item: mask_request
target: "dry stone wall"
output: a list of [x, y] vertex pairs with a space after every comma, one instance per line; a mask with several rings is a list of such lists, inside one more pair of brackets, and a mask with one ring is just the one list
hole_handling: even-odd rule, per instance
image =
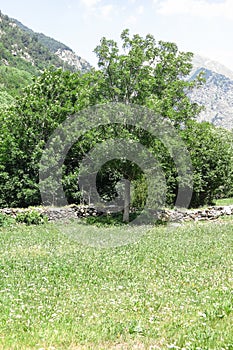
[[[72, 205], [71, 206], [61, 207], [36, 207], [24, 209], [18, 208], [6, 208], [0, 209], [0, 213], [1, 213], [15, 217], [20, 213], [27, 211], [35, 210], [39, 213], [41, 213], [47, 216], [49, 221], [65, 220], [89, 217], [90, 216], [98, 216], [103, 215], [103, 211], [97, 209], [93, 207]], [[162, 210], [152, 213], [154, 217], [160, 220], [165, 221], [180, 222], [193, 221], [214, 220], [222, 216], [226, 216], [233, 215], [233, 205], [229, 206], [215, 206], [203, 209], [187, 210]]]

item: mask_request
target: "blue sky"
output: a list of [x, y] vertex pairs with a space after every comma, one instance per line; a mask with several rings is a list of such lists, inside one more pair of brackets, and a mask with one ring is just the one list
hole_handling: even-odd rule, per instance
[[1, 0], [0, 8], [3, 13], [18, 20], [35, 31], [44, 33], [68, 45], [78, 54], [95, 66], [96, 58], [92, 52], [102, 36], [118, 40], [122, 29], [129, 28], [132, 33], [138, 33], [142, 35], [149, 33], [153, 34], [156, 40], [162, 40], [176, 42], [180, 50], [195, 52], [220, 62], [233, 70], [233, 0], [117, 0], [42, 0], [38, 1], [28, 0]]

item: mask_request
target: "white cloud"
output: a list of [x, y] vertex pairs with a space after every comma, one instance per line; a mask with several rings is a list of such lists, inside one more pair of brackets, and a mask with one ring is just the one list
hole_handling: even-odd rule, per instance
[[176, 15], [174, 14], [190, 15], [207, 18], [212, 18], [219, 17], [227, 19], [233, 19], [233, 0], [225, 0], [221, 2], [211, 2], [207, 0], [163, 0], [159, 1], [157, 0], [153, 0], [157, 8], [157, 13], [165, 15]]
[[140, 16], [144, 11], [144, 7], [145, 6], [141, 5], [137, 8], [137, 12]]
[[81, 1], [86, 7], [91, 8], [96, 6], [101, 0], [81, 0]]
[[90, 22], [90, 18], [94, 16], [96, 18], [107, 20], [111, 20], [111, 15], [115, 6], [112, 4], [103, 5], [101, 4], [102, 0], [81, 0], [82, 4], [86, 7], [86, 10], [83, 15], [84, 20], [89, 20]]
[[126, 20], [124, 23], [125, 26], [129, 26], [134, 25], [137, 21], [137, 16], [133, 15], [130, 15]]
[[108, 4], [110, 5], [105, 5], [100, 8], [101, 16], [106, 17], [104, 18], [108, 18], [112, 12], [114, 7], [112, 4]]
[[135, 25], [138, 21], [140, 17], [144, 12], [145, 8], [143, 5], [138, 6], [135, 10], [134, 13], [128, 16], [124, 23], [125, 26], [128, 26]]

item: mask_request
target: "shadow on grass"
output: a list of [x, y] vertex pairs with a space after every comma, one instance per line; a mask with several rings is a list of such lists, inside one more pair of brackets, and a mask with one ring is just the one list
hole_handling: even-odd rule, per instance
[[[124, 222], [123, 221], [123, 213], [113, 213], [109, 214], [105, 214], [98, 216], [91, 216], [84, 219], [84, 222], [88, 225], [94, 225], [98, 227], [120, 226], [124, 226], [128, 224], [128, 223]], [[141, 213], [141, 211], [136, 211], [131, 213], [130, 214], [129, 219], [129, 224], [130, 223], [135, 220]], [[157, 226], [162, 225], [167, 225], [167, 222], [157, 219], [153, 219], [155, 220], [151, 220], [153, 225]], [[146, 222], [148, 218], [145, 215], [145, 217]], [[142, 225], [144, 225], [145, 224], [142, 220]], [[150, 215], [149, 212], [148, 215]]]

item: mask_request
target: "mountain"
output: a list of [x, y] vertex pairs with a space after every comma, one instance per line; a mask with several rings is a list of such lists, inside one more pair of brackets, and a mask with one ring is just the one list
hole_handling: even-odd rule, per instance
[[[13, 103], [15, 96], [19, 94], [25, 86], [31, 83], [33, 76], [38, 75], [46, 68], [51, 66], [59, 67], [73, 71], [86, 71], [91, 68], [90, 64], [75, 53], [69, 47], [62, 43], [41, 33], [36, 33], [15, 19], [12, 19], [0, 12], [0, 108]], [[206, 78], [206, 83], [200, 88], [193, 91], [190, 96], [193, 101], [205, 106], [205, 109], [198, 118], [199, 121], [205, 120], [211, 122], [217, 126], [221, 126], [229, 129], [233, 128], [233, 72], [219, 63], [195, 54], [193, 61], [193, 68], [189, 77], [190, 80], [194, 79], [201, 70]]]
[[198, 118], [199, 121], [208, 121], [217, 126], [220, 126], [229, 129], [233, 129], [233, 72], [219, 63], [197, 55], [193, 58], [193, 69], [190, 76], [191, 81], [193, 79], [202, 71], [206, 81], [202, 87], [193, 91], [190, 96], [193, 101], [205, 106], [205, 110], [201, 112]]
[[210, 70], [218, 74], [223, 75], [233, 80], [233, 71], [226, 67], [222, 64], [218, 62], [202, 56], [195, 54], [193, 58], [193, 71], [200, 68], [205, 68]]
[[20, 29], [27, 33], [33, 38], [35, 37], [38, 41], [38, 42], [44, 46], [51, 52], [54, 54], [64, 62], [67, 64], [68, 69], [70, 69], [73, 71], [77, 70], [86, 71], [90, 69], [91, 65], [85, 60], [79, 56], [70, 48], [66, 45], [57, 41], [54, 39], [47, 36], [42, 33], [36, 33], [22, 24], [22, 23], [17, 20], [14, 20], [14, 21]]
[[67, 70], [76, 71], [78, 70], [85, 71], [89, 70], [91, 66], [88, 62], [77, 55], [67, 46], [43, 34], [34, 32], [15, 19], [12, 19], [0, 12], [0, 105], [6, 105], [13, 101], [14, 97], [27, 85], [32, 81], [32, 76], [39, 75], [41, 71], [50, 66], [60, 67]]

